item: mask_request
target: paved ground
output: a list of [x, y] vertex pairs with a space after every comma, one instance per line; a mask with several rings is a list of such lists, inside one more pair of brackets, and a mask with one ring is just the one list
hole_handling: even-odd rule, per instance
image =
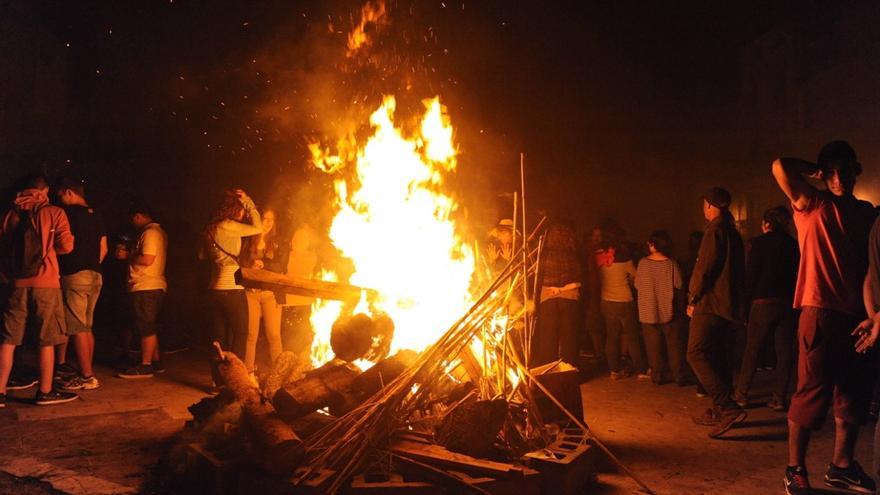
[[[110, 368], [98, 367], [102, 388], [84, 393], [81, 401], [53, 407], [36, 407], [25, 401], [33, 396], [33, 389], [16, 395], [23, 400], [11, 402], [0, 414], [0, 492], [21, 495], [60, 493], [80, 494], [163, 493], [167, 490], [155, 479], [156, 465], [171, 452], [189, 414], [185, 408], [203, 396], [208, 383], [205, 358], [189, 352], [166, 357], [168, 372], [152, 380], [127, 381], [112, 377]], [[692, 388], [683, 389], [672, 385], [656, 386], [631, 379], [611, 383], [605, 376], [597, 376], [582, 385], [586, 417], [594, 432], [659, 494], [782, 494], [781, 480], [786, 458], [784, 415], [761, 407], [750, 409], [747, 424], [728, 433], [726, 440], [709, 440], [706, 429], [692, 424], [689, 418], [707, 408], [707, 400], [695, 397]], [[588, 494], [603, 495], [638, 493], [632, 480], [605, 468]], [[817, 435], [809, 468], [818, 486], [831, 448], [830, 429]], [[864, 465], [870, 465], [870, 431], [867, 427], [858, 451]]]
[[[673, 384], [659, 386], [630, 379], [613, 382], [603, 375], [582, 385], [585, 415], [593, 432], [657, 493], [698, 495], [722, 493], [726, 495], [782, 494], [783, 471], [787, 461], [787, 438], [785, 414], [771, 411], [762, 405], [770, 396], [758, 397], [762, 404], [748, 409], [749, 416], [745, 422], [729, 432], [720, 440], [707, 439], [708, 428], [694, 425], [690, 418], [701, 413], [709, 406], [709, 399], [697, 398], [692, 387], [680, 388]], [[812, 484], [818, 494], [839, 492], [825, 488], [822, 479], [832, 450], [833, 424], [815, 435], [808, 462]], [[620, 494], [637, 493], [635, 484], [620, 473], [600, 473], [595, 494]], [[856, 455], [867, 471], [872, 463], [871, 444], [874, 428], [864, 427]], [[766, 388], [767, 374], [758, 372], [758, 393]]]

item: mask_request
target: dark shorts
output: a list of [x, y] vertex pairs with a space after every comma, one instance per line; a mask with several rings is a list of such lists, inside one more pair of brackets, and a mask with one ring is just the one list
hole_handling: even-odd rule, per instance
[[165, 294], [165, 291], [158, 289], [156, 290], [150, 290], [130, 292], [129, 297], [134, 328], [139, 334], [141, 338], [153, 336], [157, 334], [158, 330], [158, 320]]
[[0, 333], [0, 340], [3, 344], [22, 345], [28, 330], [32, 331], [34, 336], [38, 336], [38, 343], [40, 347], [59, 345], [67, 340], [64, 309], [61, 288], [13, 288], [8, 297], [6, 307], [3, 313], [3, 324]]
[[862, 424], [866, 418], [874, 380], [875, 370], [869, 358], [855, 352], [855, 338], [850, 334], [860, 322], [858, 317], [832, 310], [813, 307], [804, 307], [799, 318], [797, 335], [799, 352], [797, 369], [798, 373], [797, 388], [792, 398], [788, 415], [788, 419], [808, 429], [819, 429], [825, 421], [829, 408], [833, 407], [833, 416], [852, 424]]

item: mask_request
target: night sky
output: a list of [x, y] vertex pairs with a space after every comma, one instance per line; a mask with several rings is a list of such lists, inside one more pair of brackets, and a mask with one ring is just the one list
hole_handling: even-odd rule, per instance
[[530, 205], [570, 214], [583, 229], [607, 215], [616, 217], [638, 238], [655, 228], [668, 228], [680, 239], [687, 231], [701, 228], [699, 194], [710, 185], [728, 185], [750, 221], [783, 199], [769, 180], [769, 162], [777, 154], [799, 154], [811, 159], [826, 140], [850, 138], [865, 163], [868, 182], [880, 152], [876, 139], [878, 101], [872, 89], [880, 79], [876, 59], [878, 9], [866, 3], [784, 2], [589, 2], [431, 1], [388, 1], [390, 25], [376, 34], [370, 62], [354, 66], [343, 57], [346, 36], [358, 19], [362, 2], [270, 1], [251, 2], [166, 0], [147, 2], [59, 2], [7, 1], [0, 4], [3, 83], [0, 87], [0, 181], [30, 170], [85, 176], [96, 202], [116, 212], [133, 196], [156, 202], [169, 221], [191, 226], [203, 223], [215, 193], [232, 185], [254, 191], [256, 197], [288, 206], [294, 219], [314, 214], [314, 203], [327, 192], [328, 177], [309, 170], [305, 143], [312, 138], [326, 138], [379, 105], [383, 94], [397, 94], [402, 112], [415, 109], [421, 99], [437, 95], [447, 104], [461, 149], [459, 170], [451, 183], [476, 226], [490, 223], [501, 214], [499, 194], [513, 189], [518, 181], [519, 152], [525, 152]]

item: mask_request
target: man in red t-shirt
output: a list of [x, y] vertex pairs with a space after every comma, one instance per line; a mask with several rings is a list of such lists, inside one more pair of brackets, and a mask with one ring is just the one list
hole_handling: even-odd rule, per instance
[[[853, 331], [863, 319], [862, 286], [867, 268], [867, 238], [876, 214], [870, 203], [856, 199], [853, 195], [856, 178], [862, 171], [851, 146], [843, 141], [833, 141], [823, 147], [816, 163], [792, 158], [780, 158], [772, 163], [772, 172], [779, 186], [791, 201], [801, 255], [794, 297], [794, 307], [801, 310], [798, 326], [798, 378], [788, 415], [789, 439], [789, 461], [784, 480], [787, 494], [811, 493], [805, 463], [811, 431], [820, 428], [832, 405], [835, 422], [835, 446], [832, 461], [825, 475], [826, 485], [874, 494], [875, 483], [852, 457], [859, 427], [865, 419], [873, 380], [873, 368], [863, 355], [856, 353]], [[824, 181], [825, 190], [814, 188], [809, 179]]]

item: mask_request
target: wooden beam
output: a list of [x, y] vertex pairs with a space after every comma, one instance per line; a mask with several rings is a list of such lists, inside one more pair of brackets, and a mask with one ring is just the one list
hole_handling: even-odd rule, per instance
[[309, 297], [346, 301], [357, 301], [361, 296], [362, 291], [366, 290], [368, 299], [377, 296], [374, 290], [341, 283], [309, 279], [284, 275], [265, 270], [252, 268], [242, 268], [243, 285], [250, 288], [258, 288]]

